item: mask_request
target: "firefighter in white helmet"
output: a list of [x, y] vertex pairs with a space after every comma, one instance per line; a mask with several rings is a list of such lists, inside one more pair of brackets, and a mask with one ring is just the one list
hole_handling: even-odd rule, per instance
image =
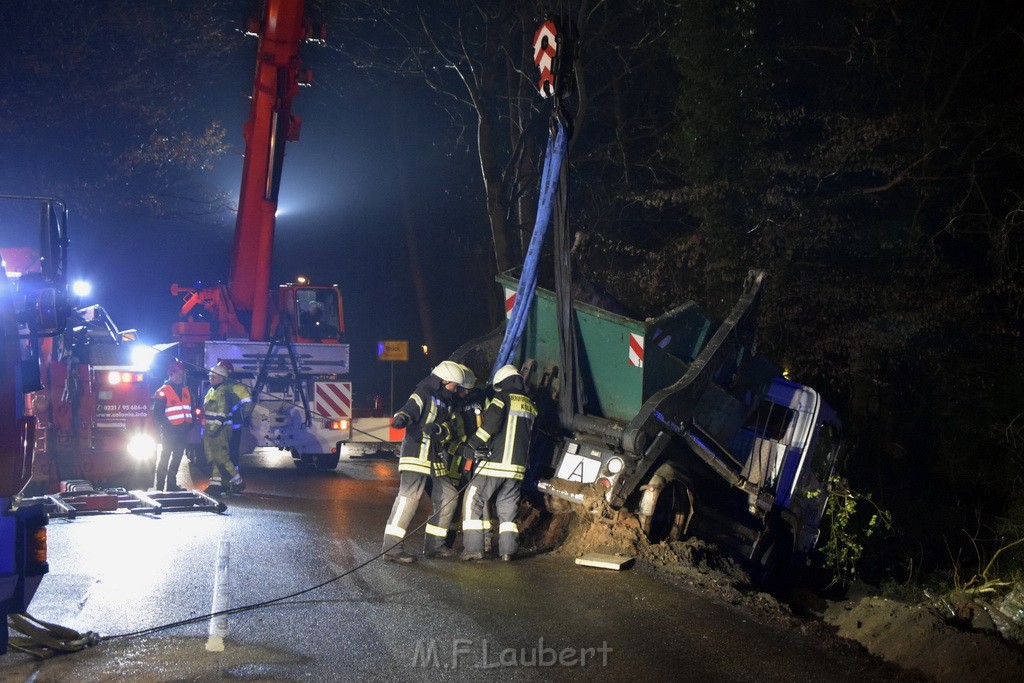
[[414, 562], [416, 557], [405, 551], [404, 542], [407, 530], [429, 478], [431, 482], [433, 511], [425, 528], [424, 555], [430, 557], [448, 557], [454, 553], [444, 545], [455, 510], [457, 491], [448, 476], [449, 455], [446, 446], [456, 432], [452, 402], [460, 388], [465, 388], [467, 382], [463, 368], [451, 361], [444, 361], [433, 369], [430, 375], [420, 382], [405, 404], [392, 418], [392, 426], [406, 430], [401, 446], [399, 463], [400, 487], [385, 529], [383, 545], [385, 560], [404, 563]]
[[223, 365], [217, 364], [210, 368], [209, 375], [211, 386], [204, 398], [204, 417], [203, 444], [207, 459], [212, 469], [207, 493], [214, 495], [222, 493], [241, 493], [245, 488], [245, 484], [230, 458], [229, 445], [232, 432], [231, 418], [229, 414], [231, 407], [237, 404], [239, 400], [231, 391], [230, 385], [224, 382], [228, 376], [228, 371]]
[[524, 478], [528, 462], [531, 431], [537, 412], [535, 405], [525, 392], [525, 385], [522, 377], [513, 365], [505, 365], [494, 374], [493, 393], [485, 408], [480, 426], [468, 439], [469, 444], [478, 451], [490, 450], [489, 455], [479, 457], [475, 477], [468, 485], [463, 502], [463, 518], [462, 522], [464, 545], [463, 560], [483, 560], [484, 544], [484, 527], [482, 516], [486, 504], [493, 496], [499, 524], [498, 531], [498, 552], [502, 560], [512, 561], [518, 549], [518, 527], [515, 520], [521, 493], [521, 483]]

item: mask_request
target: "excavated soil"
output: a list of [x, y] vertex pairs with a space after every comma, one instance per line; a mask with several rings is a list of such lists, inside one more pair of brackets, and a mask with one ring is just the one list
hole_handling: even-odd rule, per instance
[[731, 604], [756, 612], [763, 618], [785, 622], [813, 637], [837, 636], [855, 642], [874, 655], [905, 670], [935, 681], [1024, 681], [1024, 646], [1001, 637], [983, 607], [966, 599], [955, 606], [912, 605], [868, 594], [833, 603], [809, 593], [796, 591], [788, 604], [754, 588], [748, 574], [739, 563], [725, 555], [714, 545], [697, 539], [649, 544], [635, 517], [626, 513], [616, 514], [604, 507], [599, 499], [587, 498], [584, 508], [600, 511], [590, 515], [573, 512], [547, 512], [539, 502], [524, 501], [520, 524], [523, 548], [575, 557], [591, 552], [634, 558], [640, 568], [657, 572], [678, 585], [710, 593]]

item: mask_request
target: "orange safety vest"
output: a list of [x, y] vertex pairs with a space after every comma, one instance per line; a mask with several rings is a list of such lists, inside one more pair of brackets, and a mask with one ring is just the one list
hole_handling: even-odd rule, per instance
[[158, 395], [165, 399], [165, 415], [170, 425], [180, 425], [192, 422], [193, 417], [190, 392], [187, 386], [182, 386], [182, 395], [180, 398], [170, 385], [164, 384], [158, 391]]

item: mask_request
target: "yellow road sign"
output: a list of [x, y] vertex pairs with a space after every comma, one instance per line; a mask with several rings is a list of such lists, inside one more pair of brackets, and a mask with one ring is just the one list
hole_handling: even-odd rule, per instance
[[377, 348], [377, 355], [379, 360], [384, 361], [408, 361], [409, 356], [408, 349], [408, 341], [402, 340], [387, 340], [385, 341], [378, 341]]

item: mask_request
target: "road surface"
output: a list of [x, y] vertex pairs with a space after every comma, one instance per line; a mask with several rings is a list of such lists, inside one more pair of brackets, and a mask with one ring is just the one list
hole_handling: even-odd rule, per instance
[[[770, 621], [673, 584], [639, 567], [622, 572], [577, 567], [568, 555], [537, 555], [512, 562], [435, 559], [404, 566], [378, 560], [384, 524], [397, 489], [397, 465], [393, 457], [344, 459], [336, 472], [302, 471], [287, 457], [243, 460], [248, 491], [228, 498], [229, 511], [170, 513], [155, 517], [119, 513], [50, 522], [50, 569], [31, 607], [32, 616], [105, 637], [96, 648], [40, 661], [15, 651], [0, 659], [0, 680], [32, 682], [159, 681], [412, 681], [686, 680], [717, 681], [897, 681], [892, 669], [863, 653]], [[250, 605], [254, 609], [210, 619], [211, 612]], [[194, 623], [133, 635], [160, 626], [198, 618]], [[410, 533], [412, 549], [421, 548], [422, 531]], [[425, 502], [414, 524], [425, 520]]]

